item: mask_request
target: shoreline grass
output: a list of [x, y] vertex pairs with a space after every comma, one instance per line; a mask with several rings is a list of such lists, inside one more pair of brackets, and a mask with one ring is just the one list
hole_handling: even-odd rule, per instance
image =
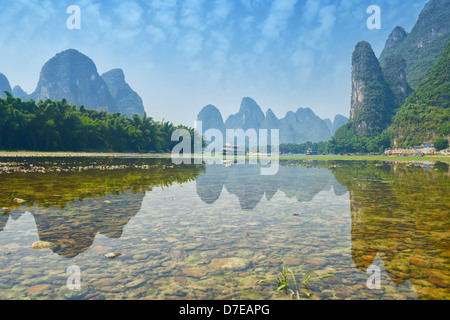
[[298, 156], [280, 156], [280, 159], [287, 160], [307, 160], [330, 161], [337, 161], [335, 160], [344, 161], [381, 161], [404, 162], [428, 162], [426, 161], [435, 162], [439, 161], [444, 162], [450, 162], [450, 156], [438, 156], [410, 157], [387, 156], [373, 155], [357, 155], [353, 156], [347, 155], [331, 155], [309, 156], [305, 155], [305, 156], [300, 155]]
[[[440, 155], [434, 155], [419, 157], [404, 157], [394, 156], [372, 155], [280, 155], [279, 160], [306, 160], [329, 161], [378, 161], [401, 162], [450, 162], [450, 156]], [[109, 158], [113, 157], [122, 158], [171, 158], [171, 154], [167, 153], [161, 154], [151, 153], [135, 153], [81, 152], [45, 152], [23, 151], [0, 151], [0, 158], [43, 157], [76, 158], [79, 157], [104, 157]], [[259, 157], [256, 156], [237, 157], [237, 159], [254, 159]], [[275, 157], [261, 156], [259, 158], [270, 160]]]

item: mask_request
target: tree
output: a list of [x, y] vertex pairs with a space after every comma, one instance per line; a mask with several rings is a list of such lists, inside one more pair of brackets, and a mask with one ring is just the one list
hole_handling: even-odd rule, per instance
[[447, 149], [449, 146], [449, 141], [446, 139], [442, 138], [438, 138], [434, 143], [434, 146], [437, 151], [439, 151]]
[[173, 148], [174, 144], [171, 140], [172, 132], [179, 128], [185, 128], [194, 136], [194, 129], [182, 126], [175, 126], [169, 122], [157, 122], [145, 114], [141, 117], [137, 115], [129, 118], [119, 113], [109, 114], [103, 111], [88, 110], [81, 106], [77, 109], [74, 105], [68, 104], [66, 100], [56, 101], [47, 100], [36, 103], [32, 100], [24, 102], [8, 93], [5, 98], [0, 100], [0, 149], [7, 150], [56, 151], [93, 151], [134, 152], [145, 151], [168, 152]]

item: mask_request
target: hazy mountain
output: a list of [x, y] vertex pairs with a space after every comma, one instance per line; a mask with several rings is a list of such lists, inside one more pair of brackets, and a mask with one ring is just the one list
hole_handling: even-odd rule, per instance
[[12, 95], [15, 97], [17, 97], [23, 100], [27, 100], [29, 99], [29, 95], [18, 85], [16, 85], [12, 90]]
[[318, 117], [310, 108], [300, 108], [295, 112], [288, 112], [284, 118], [280, 120], [281, 124], [280, 131], [280, 143], [287, 143], [298, 144], [308, 142], [328, 141], [332, 136], [332, 132], [325, 121]]
[[12, 93], [12, 90], [9, 82], [7, 78], [4, 74], [0, 73], [0, 98], [5, 98], [6, 96], [7, 95], [3, 92], [5, 91], [9, 91], [8, 92]]
[[331, 130], [333, 134], [336, 133], [337, 130], [347, 123], [348, 123], [349, 119], [347, 117], [340, 115], [336, 115], [334, 119], [334, 121], [332, 125], [332, 130]]
[[295, 112], [288, 112], [284, 118], [279, 119], [270, 108], [265, 115], [259, 105], [252, 99], [247, 97], [243, 99], [238, 113], [230, 115], [224, 124], [220, 111], [215, 107], [210, 105], [203, 108], [196, 119], [203, 121], [203, 133], [212, 128], [217, 129], [224, 133], [226, 129], [241, 129], [245, 131], [252, 128], [258, 132], [261, 129], [276, 129], [280, 130], [280, 143], [287, 143], [298, 144], [310, 141], [313, 142], [325, 141], [329, 140], [337, 129], [349, 120], [345, 117], [340, 115], [336, 117], [333, 124], [329, 119], [323, 120], [319, 117], [309, 108], [300, 108]]
[[260, 128], [269, 130], [272, 129], [280, 129], [282, 125], [281, 122], [274, 113], [271, 109], [267, 109], [269, 110], [266, 112], [265, 118], [261, 124]]
[[252, 129], [259, 130], [260, 127], [265, 118], [265, 116], [260, 107], [253, 99], [247, 97], [242, 100], [239, 112], [236, 114], [229, 116], [225, 123], [226, 129], [241, 129], [245, 130]]
[[103, 74], [102, 77], [106, 84], [111, 94], [115, 101], [117, 110], [126, 116], [131, 117], [135, 114], [142, 116], [145, 112], [143, 102], [141, 98], [129, 85], [125, 80], [125, 76], [122, 69], [115, 69]]
[[115, 101], [110, 93], [106, 84], [102, 77], [98, 74], [96, 66], [90, 58], [75, 50], [71, 49], [58, 54], [47, 62], [42, 68], [39, 81], [36, 90], [31, 96], [35, 101], [48, 99], [55, 100], [59, 100], [66, 99], [67, 102], [79, 106], [83, 105], [89, 109], [94, 109], [103, 108], [112, 113], [113, 112], [118, 112]]

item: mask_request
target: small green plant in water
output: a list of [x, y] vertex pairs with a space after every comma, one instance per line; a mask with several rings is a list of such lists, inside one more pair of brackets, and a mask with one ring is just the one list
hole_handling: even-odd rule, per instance
[[[300, 285], [304, 285], [305, 290], [302, 291], [309, 297], [313, 296], [312, 295], [307, 284], [311, 281], [323, 278], [335, 276], [332, 274], [327, 274], [320, 276], [312, 277], [313, 271], [310, 272], [305, 279], [300, 282], [297, 282], [295, 275], [292, 269], [283, 267], [281, 273], [281, 277], [277, 277], [277, 292], [284, 290], [287, 295], [291, 295], [292, 298], [295, 295], [300, 300], [300, 294], [301, 290]], [[267, 283], [266, 279], [258, 282], [261, 283]], [[289, 273], [291, 276], [291, 281], [289, 281]]]

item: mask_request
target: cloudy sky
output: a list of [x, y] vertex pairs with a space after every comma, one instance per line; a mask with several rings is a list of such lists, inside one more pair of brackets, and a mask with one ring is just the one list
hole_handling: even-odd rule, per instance
[[[70, 48], [76, 49], [90, 57], [96, 64], [100, 74], [115, 68], [123, 68], [128, 83], [142, 96], [148, 114], [158, 121], [163, 119], [192, 126], [200, 109], [208, 104], [213, 104], [221, 110], [224, 117], [237, 112], [242, 98], [247, 96], [255, 99], [265, 112], [270, 107], [280, 119], [290, 110], [294, 111], [301, 107], [309, 107], [323, 118], [349, 114], [351, 89], [351, 55], [356, 43], [362, 40], [369, 41], [378, 56], [394, 26], [400, 25], [410, 32], [427, 0], [232, 0], [68, 0], [0, 0], [0, 72], [7, 76], [12, 86], [19, 85], [29, 93], [33, 92], [37, 84], [41, 67], [57, 53]], [[71, 30], [67, 26], [67, 7], [77, 5], [81, 10], [81, 30]], [[381, 10], [381, 29], [369, 29], [367, 7], [377, 5]]]

